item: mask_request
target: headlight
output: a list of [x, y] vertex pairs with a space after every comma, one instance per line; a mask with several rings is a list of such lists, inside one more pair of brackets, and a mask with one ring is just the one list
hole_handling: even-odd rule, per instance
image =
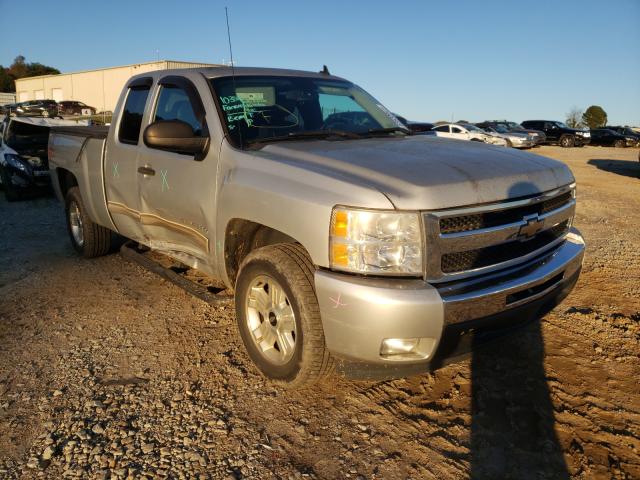
[[380, 211], [335, 207], [332, 213], [330, 228], [330, 265], [334, 269], [352, 272], [385, 275], [408, 275], [417, 276], [422, 274], [422, 240], [420, 216], [417, 212]]
[[26, 163], [22, 160], [20, 156], [15, 154], [4, 154], [5, 159], [9, 165], [26, 173], [29, 173], [29, 168]]

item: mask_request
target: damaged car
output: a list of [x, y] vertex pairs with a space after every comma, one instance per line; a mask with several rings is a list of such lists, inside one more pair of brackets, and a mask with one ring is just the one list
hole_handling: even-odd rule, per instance
[[10, 117], [6, 116], [0, 124], [0, 179], [7, 201], [19, 200], [25, 193], [36, 193], [50, 188], [50, 180], [47, 149], [49, 136], [49, 131], [52, 126], [63, 126], [78, 125], [77, 122], [41, 118], [21, 117]]

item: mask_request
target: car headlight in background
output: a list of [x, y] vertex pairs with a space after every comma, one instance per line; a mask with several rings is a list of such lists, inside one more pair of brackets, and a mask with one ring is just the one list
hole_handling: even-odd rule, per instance
[[5, 154], [4, 156], [7, 164], [13, 167], [26, 173], [29, 173], [29, 166], [23, 161], [19, 155], [13, 154]]
[[376, 211], [341, 207], [333, 208], [330, 226], [330, 264], [332, 269], [365, 274], [420, 276], [423, 270], [422, 259], [422, 237], [420, 215], [416, 212]]

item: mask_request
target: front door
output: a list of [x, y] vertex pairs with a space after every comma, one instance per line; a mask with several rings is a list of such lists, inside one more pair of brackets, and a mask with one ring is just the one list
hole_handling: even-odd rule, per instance
[[140, 221], [139, 178], [137, 161], [140, 152], [141, 140], [141, 128], [145, 110], [148, 101], [152, 79], [150, 77], [136, 80], [128, 86], [125, 102], [119, 121], [115, 126], [113, 141], [109, 142], [109, 149], [106, 153], [106, 159], [104, 170], [107, 204], [110, 213], [119, 233], [128, 238], [141, 241], [143, 237]]
[[460, 127], [455, 126], [451, 124], [451, 131], [450, 138], [452, 138], [462, 140], [468, 140], [470, 136], [469, 136], [468, 132]]
[[[196, 158], [191, 155], [142, 146], [138, 160], [140, 200], [142, 213], [141, 223], [146, 245], [185, 260], [193, 266], [209, 263], [210, 241], [213, 237], [214, 219], [216, 162], [213, 155], [203, 158]], [[177, 120], [190, 124], [196, 136], [208, 136], [203, 105], [195, 86], [184, 77], [169, 76], [160, 80], [159, 91], [148, 123]]]

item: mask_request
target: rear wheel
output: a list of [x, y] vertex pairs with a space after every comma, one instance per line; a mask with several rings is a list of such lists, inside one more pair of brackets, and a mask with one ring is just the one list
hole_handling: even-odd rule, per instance
[[91, 258], [103, 255], [109, 252], [111, 244], [111, 231], [93, 222], [89, 217], [86, 212], [78, 187], [71, 187], [66, 196], [65, 207], [68, 232], [73, 246], [76, 251], [86, 258]]
[[560, 145], [564, 148], [570, 148], [574, 146], [575, 144], [575, 140], [573, 136], [569, 135], [563, 135], [560, 140]]
[[261, 373], [276, 383], [291, 388], [297, 388], [316, 382], [332, 372], [333, 361], [326, 347], [314, 283], [314, 267], [304, 248], [295, 244], [280, 244], [261, 248], [249, 254], [243, 263], [237, 278], [235, 293], [236, 317], [240, 334], [248, 354]]

